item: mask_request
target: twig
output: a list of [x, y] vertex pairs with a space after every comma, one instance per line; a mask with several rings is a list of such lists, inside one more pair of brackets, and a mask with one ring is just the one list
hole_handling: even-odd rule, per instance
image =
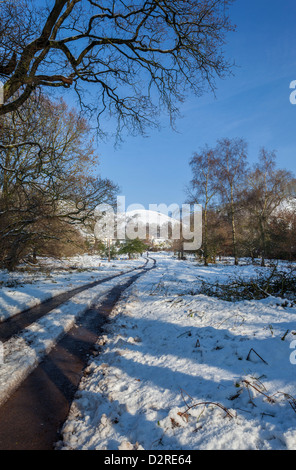
[[187, 412], [191, 409], [195, 408], [195, 407], [203, 405], [203, 406], [208, 405], [213, 405], [218, 407], [225, 411], [225, 412], [230, 418], [234, 418], [234, 414], [233, 416], [228, 409], [219, 403], [213, 402], [201, 402], [192, 405], [188, 407], [187, 408], [181, 415], [187, 414]]
[[187, 334], [189, 336], [191, 336], [191, 331], [189, 330], [190, 331], [186, 331], [176, 337], [178, 338]]
[[[292, 396], [291, 395], [284, 392], [279, 391], [277, 392], [272, 395], [268, 395], [261, 390], [253, 384], [247, 380], [245, 379], [241, 382], [245, 384], [250, 396], [250, 392], [249, 387], [253, 388], [254, 389], [259, 393], [266, 397], [269, 403], [276, 403], [276, 401], [273, 397], [277, 395], [283, 395], [284, 399], [288, 402], [295, 413], [296, 413], [296, 399]], [[265, 391], [266, 389], [260, 381], [260, 384]], [[253, 404], [252, 400], [251, 401]]]
[[224, 319], [223, 321], [218, 324], [217, 328], [220, 328], [222, 324], [226, 322], [228, 320], [234, 317], [236, 317], [240, 316], [242, 319], [242, 323], [241, 323], [242, 325], [245, 321], [245, 318], [241, 314], [236, 312], [236, 313], [233, 314]]
[[186, 406], [187, 407], [191, 405], [188, 405], [184, 397], [184, 393], [189, 397], [192, 402], [193, 400], [193, 399], [186, 391], [181, 388], [180, 389], [182, 398]]
[[288, 329], [281, 338], [282, 341], [284, 341], [289, 331], [289, 329]]
[[284, 397], [289, 403], [295, 413], [296, 413], [296, 399], [292, 396], [291, 395], [284, 392], [278, 391], [273, 396], [280, 394], [284, 396]]
[[252, 350], [262, 361], [263, 362], [267, 365], [269, 364], [256, 352], [253, 348], [251, 348], [246, 359], [247, 360], [249, 361], [250, 359], [250, 354]]
[[270, 403], [275, 403], [275, 400], [270, 396], [265, 393], [253, 384], [248, 381], [248, 380], [245, 379], [241, 382], [246, 384], [247, 388], [250, 387], [251, 387], [257, 391], [259, 393], [265, 396]]

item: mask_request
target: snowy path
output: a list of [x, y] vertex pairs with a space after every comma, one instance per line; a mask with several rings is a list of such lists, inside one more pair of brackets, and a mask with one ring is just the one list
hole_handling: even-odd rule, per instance
[[144, 264], [106, 277], [100, 277], [94, 281], [91, 282], [63, 292], [43, 301], [40, 300], [38, 304], [30, 308], [9, 317], [4, 321], [0, 322], [0, 341], [5, 341], [17, 334], [31, 324], [49, 312], [55, 309], [83, 291], [87, 290], [117, 278], [123, 275], [123, 273], [128, 274], [145, 266], [148, 260], [146, 260]]
[[[236, 275], [248, 279], [254, 277], [262, 269], [252, 266], [229, 266], [221, 265], [204, 267], [188, 261], [178, 261], [168, 254], [155, 254], [157, 261], [156, 268], [143, 274], [126, 290], [100, 334], [95, 349], [100, 349], [101, 354], [83, 358], [88, 362], [60, 438], [56, 445], [56, 449], [161, 450], [225, 449], [283, 449], [296, 450], [296, 366], [291, 359], [295, 358], [296, 320], [296, 308], [275, 297], [254, 301], [229, 302], [199, 294], [198, 289], [202, 280], [213, 283], [218, 279], [225, 282]], [[31, 378], [49, 360], [51, 372], [43, 372], [50, 380], [46, 391], [52, 386], [65, 396], [72, 378], [77, 385], [81, 377], [74, 367], [70, 381], [67, 375], [71, 369], [63, 358], [52, 370], [54, 347], [74, 331], [73, 326], [87, 317], [81, 313], [91, 310], [93, 305], [103, 305], [111, 291], [117, 287], [125, 288], [134, 273], [128, 273], [80, 293], [26, 328], [17, 336], [11, 338], [4, 346], [4, 362], [0, 368], [0, 424], [0, 446], [19, 431], [21, 435], [34, 409], [40, 405], [55, 416], [55, 404], [44, 398], [45, 392], [33, 396]], [[20, 403], [14, 408], [9, 405], [25, 383], [31, 402], [28, 408], [28, 399], [22, 402], [27, 414], [22, 417], [18, 412]], [[58, 368], [62, 369], [62, 362], [67, 370], [61, 374], [66, 381], [56, 386]], [[114, 270], [120, 273], [119, 262]]]
[[[75, 295], [68, 301], [63, 303], [58, 307], [50, 311], [47, 315], [32, 323], [20, 331], [18, 335], [13, 336], [7, 341], [1, 344], [2, 362], [0, 366], [0, 404], [3, 404], [12, 393], [39, 363], [42, 359], [56, 344], [75, 324], [76, 320], [101, 299], [108, 294], [113, 287], [122, 285], [128, 281], [136, 271], [130, 271], [121, 275], [117, 275], [106, 281], [85, 290]], [[143, 260], [140, 265], [143, 266]]]
[[110, 263], [94, 255], [83, 255], [59, 261], [57, 260], [44, 260], [40, 261], [43, 267], [42, 270], [18, 272], [14, 272], [0, 271], [0, 322], [12, 317], [27, 309], [31, 308], [51, 298], [92, 282], [101, 279], [114, 275], [123, 273], [128, 271], [132, 268], [140, 267], [143, 263], [142, 259], [130, 260], [122, 259], [118, 260], [114, 260]]
[[63, 441], [58, 444], [59, 449], [157, 450], [220, 449], [296, 449], [296, 366], [290, 360], [296, 332], [296, 307], [282, 307], [282, 299], [271, 297], [264, 300], [235, 302], [226, 302], [213, 297], [191, 294], [202, 278], [211, 281], [239, 274], [247, 278], [254, 276], [256, 268], [249, 266], [225, 266], [199, 267], [184, 261], [179, 262], [167, 256], [157, 255], [157, 269], [146, 274], [129, 288], [112, 315], [113, 321], [106, 326], [102, 340], [103, 345], [100, 355], [90, 360], [86, 375], [82, 380], [63, 430]]
[[[133, 282], [146, 271], [153, 268], [154, 264], [150, 261], [150, 265], [133, 273], [126, 274], [116, 281], [114, 280], [100, 292], [100, 296], [95, 299], [94, 306], [75, 319], [75, 324], [67, 334], [63, 333], [61, 341], [57, 341], [57, 336], [52, 334], [51, 341], [56, 340], [55, 346], [43, 359], [39, 366], [31, 372], [25, 367], [19, 373], [28, 376], [19, 378], [23, 381], [14, 394], [8, 398], [0, 409], [0, 448], [12, 450], [43, 449], [51, 449], [59, 436], [58, 432], [68, 413], [70, 404], [90, 354], [100, 333], [101, 328], [121, 293]], [[30, 348], [36, 348], [40, 335], [38, 331], [34, 339], [31, 338]], [[47, 316], [46, 322], [47, 334], [49, 325]], [[28, 337], [26, 337], [26, 345], [28, 350]], [[84, 293], [90, 295], [90, 289]], [[55, 320], [60, 324], [61, 318]], [[39, 353], [43, 350], [42, 346]]]

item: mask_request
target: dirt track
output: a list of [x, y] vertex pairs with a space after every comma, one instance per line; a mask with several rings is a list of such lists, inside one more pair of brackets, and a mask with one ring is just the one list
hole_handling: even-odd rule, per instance
[[0, 341], [4, 342], [14, 335], [18, 334], [23, 329], [46, 314], [50, 311], [69, 300], [75, 295], [85, 290], [96, 286], [105, 282], [116, 278], [142, 268], [146, 266], [148, 259], [142, 267], [136, 268], [117, 274], [89, 283], [55, 296], [37, 305], [9, 318], [0, 324]]
[[54, 450], [55, 443], [60, 439], [60, 430], [68, 414], [71, 403], [73, 399], [89, 357], [94, 351], [95, 344], [101, 333], [103, 325], [108, 321], [108, 317], [122, 293], [126, 289], [140, 276], [149, 270], [155, 268], [155, 259], [153, 266], [140, 268], [136, 274], [132, 274], [125, 284], [116, 286], [112, 289], [103, 300], [94, 307], [87, 310], [74, 327], [70, 330], [27, 378], [18, 389], [4, 404], [0, 409], [0, 450]]

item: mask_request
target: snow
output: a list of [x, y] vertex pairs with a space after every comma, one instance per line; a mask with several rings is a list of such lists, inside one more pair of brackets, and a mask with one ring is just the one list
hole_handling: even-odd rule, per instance
[[50, 311], [50, 313], [28, 326], [19, 334], [6, 341], [3, 346], [3, 362], [0, 366], [0, 404], [4, 403], [7, 399], [28, 375], [40, 362], [46, 353], [52, 349], [61, 337], [75, 325], [75, 321], [89, 308], [93, 305], [103, 300], [110, 290], [116, 285], [124, 283], [132, 274], [124, 274], [119, 278], [110, 280], [77, 294], [57, 308]]
[[126, 217], [129, 221], [129, 219], [135, 219], [138, 223], [154, 225], [158, 225], [160, 226], [163, 224], [180, 224], [180, 220], [174, 218], [167, 215], [163, 213], [151, 210], [140, 209], [136, 209], [126, 212]]
[[280, 205], [276, 208], [275, 213], [280, 216], [281, 213], [284, 212], [290, 212], [291, 214], [295, 213], [296, 209], [296, 198], [294, 197], [289, 197], [282, 201]]
[[[296, 330], [295, 320], [296, 308], [291, 302], [285, 307], [282, 299], [271, 297], [261, 300], [229, 302], [199, 294], [198, 288], [203, 280], [209, 283], [224, 282], [238, 276], [249, 279], [270, 269], [246, 264], [239, 266], [222, 263], [205, 267], [192, 260], [178, 261], [171, 254], [154, 253], [150, 255], [157, 260], [156, 268], [144, 274], [126, 290], [113, 312], [98, 342], [100, 354], [91, 357], [63, 428], [62, 441], [56, 444], [56, 449], [139, 450], [194, 450], [231, 449], [296, 450], [295, 408], [296, 386], [295, 368]], [[0, 366], [0, 403], [4, 402], [13, 391], [53, 347], [59, 339], [92, 304], [102, 301], [113, 286], [125, 282], [131, 274], [127, 274], [77, 294], [4, 344], [4, 362]], [[12, 315], [17, 307], [39, 301], [46, 295], [52, 295], [98, 278], [102, 278], [143, 264], [143, 260], [117, 260], [110, 263], [90, 256], [61, 262], [59, 266], [51, 260], [45, 260], [53, 278], [47, 279], [45, 272], [15, 274], [1, 273], [1, 280], [5, 283], [15, 281], [22, 282], [22, 286], [1, 287], [2, 315]], [[60, 269], [75, 265], [79, 267], [84, 266], [85, 271]], [[19, 294], [19, 306], [11, 300]]]
[[257, 270], [252, 266], [212, 266], [205, 268], [188, 261], [177, 261], [168, 256], [156, 254], [157, 268], [144, 275], [130, 287], [113, 313], [113, 321], [106, 327], [104, 336], [100, 339], [101, 353], [90, 361], [63, 430], [63, 441], [56, 446], [61, 449], [140, 450], [229, 449], [296, 450], [296, 418], [293, 399], [296, 395], [295, 365], [290, 362], [290, 345], [294, 337], [296, 308], [283, 308], [277, 299], [272, 297], [256, 301], [228, 302], [212, 297], [189, 293], [201, 278], [213, 281], [222, 276], [226, 278], [239, 272], [240, 276], [251, 277]]
[[42, 270], [32, 268], [32, 271], [18, 272], [20, 271], [10, 273], [6, 271], [0, 271], [0, 321], [3, 321], [9, 317], [15, 315], [44, 301], [54, 296], [106, 277], [143, 265], [143, 260], [138, 259], [132, 260], [120, 259], [109, 262], [93, 255], [82, 255], [60, 260], [46, 259], [40, 260]]

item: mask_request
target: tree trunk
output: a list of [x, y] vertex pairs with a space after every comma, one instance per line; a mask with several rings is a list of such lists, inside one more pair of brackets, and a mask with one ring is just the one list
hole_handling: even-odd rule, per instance
[[205, 204], [204, 217], [204, 229], [205, 227], [204, 234], [204, 265], [207, 266], [208, 266], [208, 229], [207, 222], [208, 224], [207, 213], [207, 204]]
[[261, 267], [265, 267], [266, 246], [266, 239], [264, 219], [263, 221], [261, 218], [260, 223], [261, 240], [262, 248], [262, 254], [261, 263]]
[[231, 185], [231, 217], [232, 229], [233, 247], [234, 264], [237, 265], [238, 265], [237, 246], [236, 232], [235, 221], [234, 207], [233, 194], [233, 188]]

